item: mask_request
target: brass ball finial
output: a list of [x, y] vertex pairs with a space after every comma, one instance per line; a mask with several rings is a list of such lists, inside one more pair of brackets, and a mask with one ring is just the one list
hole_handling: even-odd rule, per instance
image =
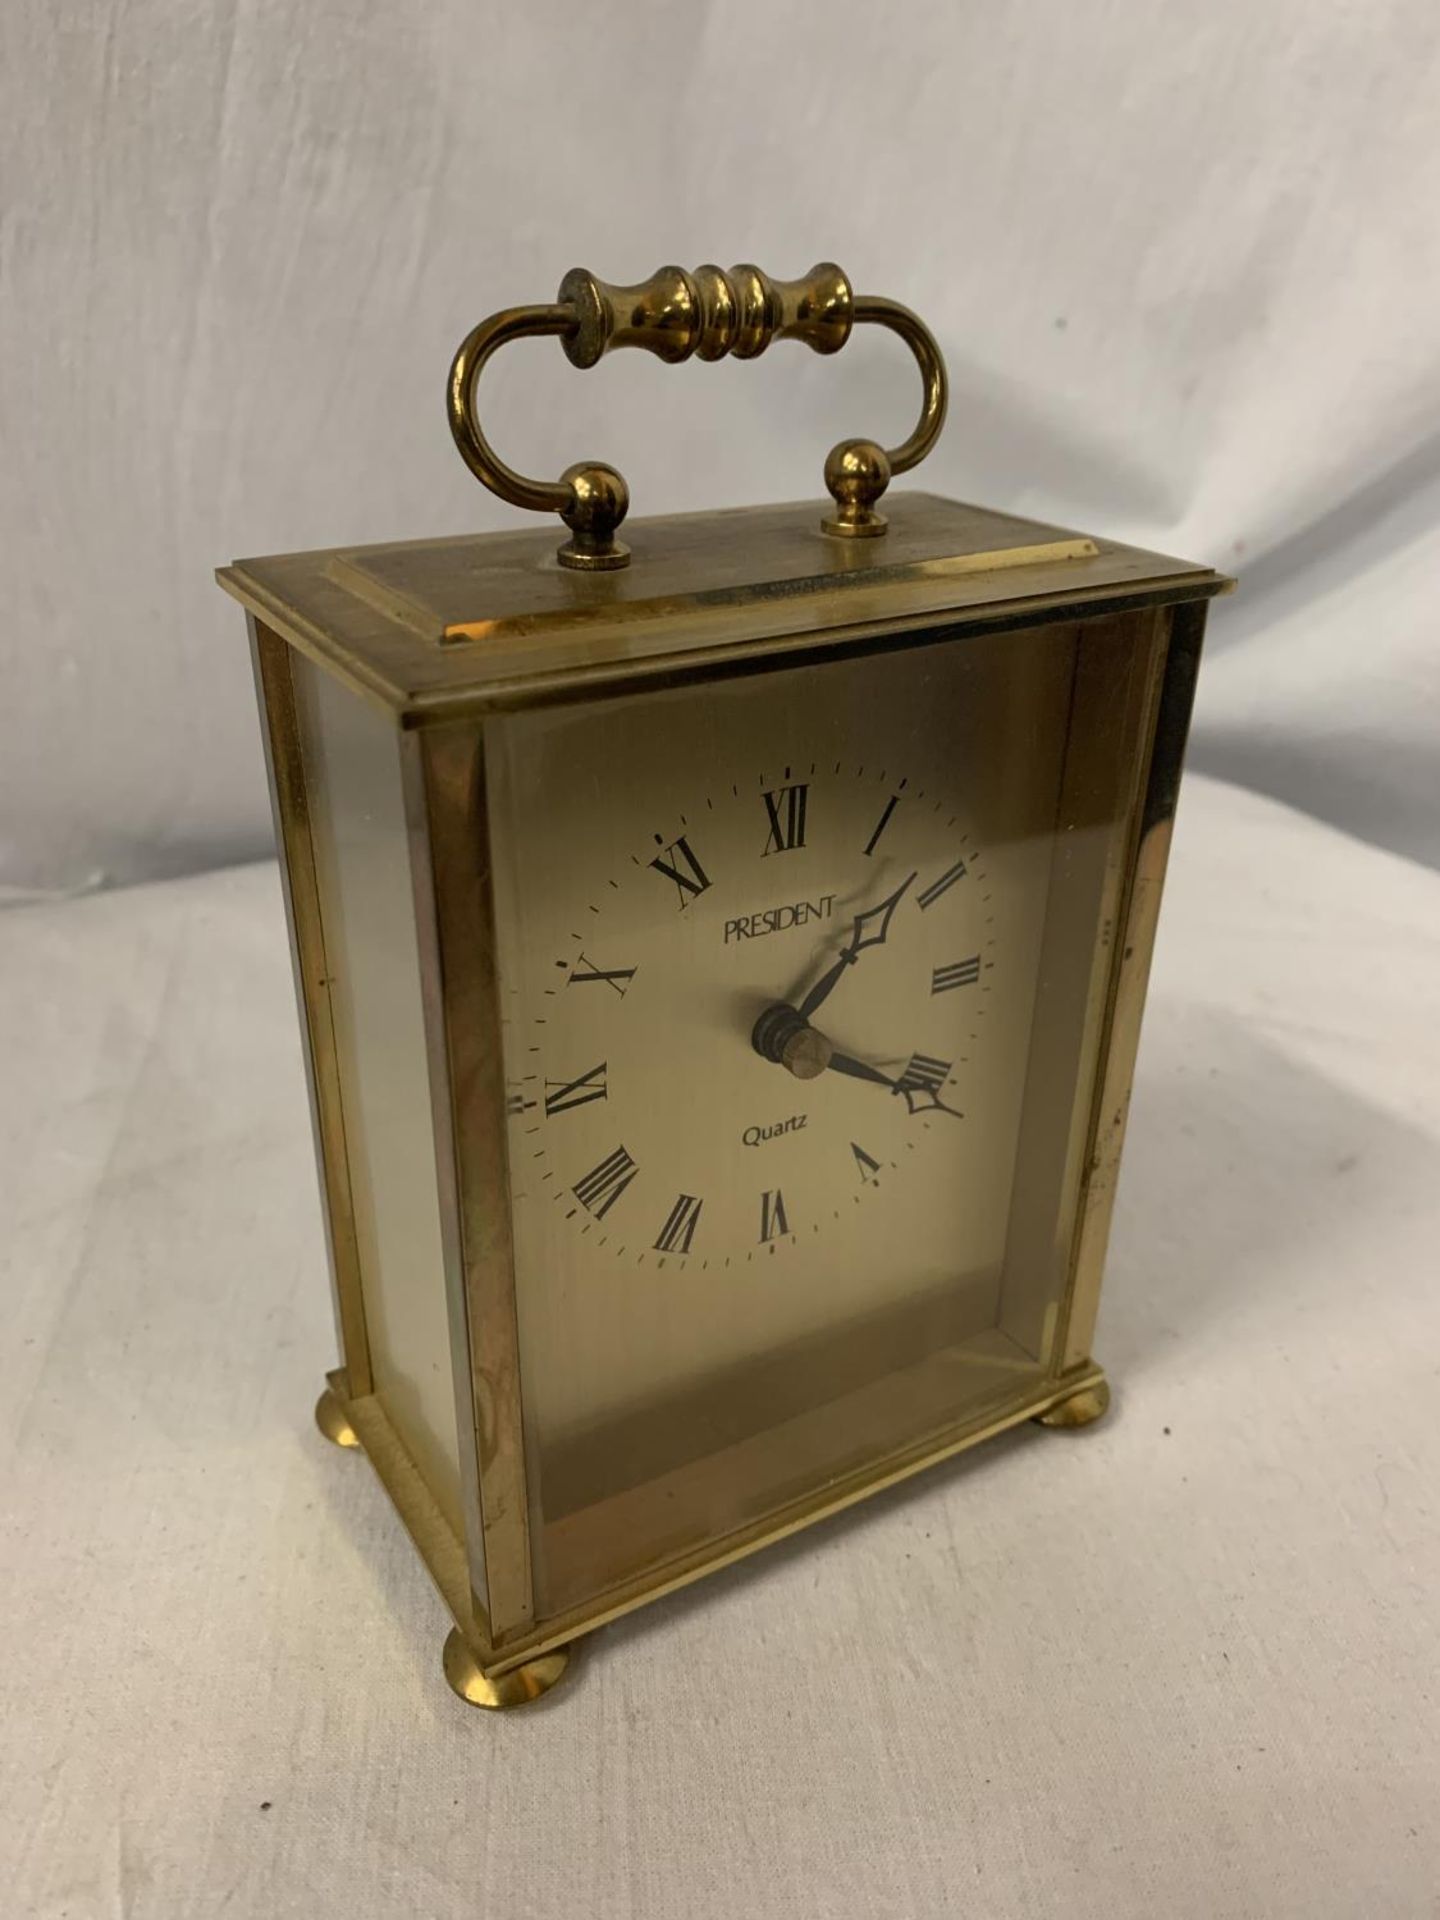
[[844, 537], [876, 536], [885, 531], [887, 520], [873, 505], [884, 494], [891, 477], [891, 463], [885, 451], [873, 440], [858, 438], [841, 442], [828, 454], [824, 468], [825, 484], [836, 504], [836, 513], [822, 522], [823, 532]]
[[623, 476], [611, 466], [597, 462], [581, 462], [568, 467], [561, 477], [561, 485], [569, 488], [569, 503], [559, 515], [571, 532], [571, 538], [558, 552], [563, 565], [584, 570], [613, 570], [628, 564], [629, 548], [613, 536], [629, 509], [629, 490]]

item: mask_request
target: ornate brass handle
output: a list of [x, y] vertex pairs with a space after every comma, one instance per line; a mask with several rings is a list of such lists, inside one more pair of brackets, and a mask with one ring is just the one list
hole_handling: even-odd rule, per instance
[[584, 269], [573, 269], [563, 278], [555, 304], [506, 309], [481, 322], [463, 341], [452, 363], [448, 392], [449, 423], [462, 459], [484, 486], [517, 506], [558, 513], [571, 533], [557, 554], [561, 564], [578, 569], [613, 569], [628, 564], [630, 550], [614, 536], [629, 508], [629, 487], [613, 466], [589, 461], [570, 466], [555, 483], [526, 479], [499, 459], [481, 431], [474, 401], [478, 375], [489, 357], [509, 340], [557, 334], [572, 365], [586, 369], [615, 347], [643, 347], [665, 362], [757, 357], [776, 339], [799, 339], [820, 354], [842, 349], [856, 324], [880, 324], [901, 336], [920, 367], [925, 397], [911, 436], [887, 452], [871, 439], [844, 439], [827, 456], [823, 476], [836, 507], [821, 523], [825, 533], [846, 538], [883, 534], [887, 522], [875, 506], [893, 474], [911, 469], [928, 453], [943, 426], [947, 402], [946, 372], [939, 347], [925, 324], [909, 308], [882, 297], [856, 296], [841, 268], [824, 262], [799, 281], [776, 281], [749, 264], [726, 271], [709, 264], [691, 272], [668, 266], [635, 287], [606, 284]]

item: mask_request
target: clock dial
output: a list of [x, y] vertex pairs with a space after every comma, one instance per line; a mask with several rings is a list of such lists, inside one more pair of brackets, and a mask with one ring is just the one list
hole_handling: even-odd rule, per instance
[[562, 950], [512, 995], [521, 1069], [511, 1083], [517, 1206], [553, 1206], [573, 1234], [631, 1265], [687, 1263], [701, 1273], [786, 1254], [810, 1239], [846, 1234], [856, 1205], [890, 1210], [897, 1254], [903, 1249], [904, 1218], [959, 1146], [955, 1129], [984, 1129], [987, 1004], [1005, 982], [988, 861], [953, 791], [935, 791], [896, 767], [795, 760], [778, 768], [724, 766], [734, 777], [672, 797], [668, 819], [641, 848], [567, 902], [571, 924]]
[[763, 1355], [807, 1354], [842, 1330], [873, 1329], [875, 1340], [955, 1341], [997, 1324], [1074, 662], [1074, 643], [1050, 633], [843, 662], [487, 720], [485, 741], [507, 1091], [510, 1189], [526, 1417], [542, 1455]]

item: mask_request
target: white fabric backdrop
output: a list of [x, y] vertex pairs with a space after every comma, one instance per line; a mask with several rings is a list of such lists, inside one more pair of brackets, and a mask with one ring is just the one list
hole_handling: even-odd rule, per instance
[[[15, 893], [130, 880], [259, 854], [270, 837], [239, 617], [210, 584], [210, 566], [238, 554], [503, 525], [508, 512], [474, 486], [451, 449], [440, 398], [453, 345], [483, 311], [549, 295], [570, 263], [637, 278], [665, 260], [751, 259], [784, 274], [825, 256], [924, 312], [943, 340], [955, 386], [951, 427], [922, 478], [936, 489], [1167, 547], [1242, 572], [1245, 595], [1217, 610], [1196, 758], [1440, 864], [1440, 683], [1430, 609], [1440, 552], [1440, 138], [1440, 13], [1430, 0], [1052, 0], [876, 7], [871, 0], [638, 0], [601, 6], [243, 0], [7, 0], [0, 13], [0, 882]], [[896, 432], [914, 406], [905, 357], [884, 340], [859, 342], [833, 363], [781, 348], [756, 365], [671, 369], [632, 355], [576, 376], [549, 341], [502, 359], [487, 397], [498, 443], [536, 472], [602, 453], [630, 474], [637, 512], [816, 494], [823, 451], [841, 431]]]

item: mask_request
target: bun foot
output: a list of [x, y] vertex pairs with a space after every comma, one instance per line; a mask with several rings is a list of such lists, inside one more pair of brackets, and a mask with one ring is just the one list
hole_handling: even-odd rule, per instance
[[1109, 1385], [1102, 1377], [1080, 1389], [1069, 1397], [1035, 1417], [1036, 1423], [1051, 1429], [1077, 1429], [1089, 1426], [1102, 1417], [1110, 1406], [1111, 1397]]
[[498, 1675], [485, 1675], [458, 1629], [452, 1629], [444, 1644], [442, 1663], [446, 1680], [456, 1695], [470, 1705], [491, 1710], [503, 1710], [526, 1705], [547, 1693], [563, 1677], [570, 1660], [569, 1648], [558, 1649]]
[[323, 1436], [337, 1446], [352, 1449], [359, 1448], [360, 1442], [341, 1404], [331, 1389], [327, 1387], [316, 1403], [314, 1416], [317, 1427]]

